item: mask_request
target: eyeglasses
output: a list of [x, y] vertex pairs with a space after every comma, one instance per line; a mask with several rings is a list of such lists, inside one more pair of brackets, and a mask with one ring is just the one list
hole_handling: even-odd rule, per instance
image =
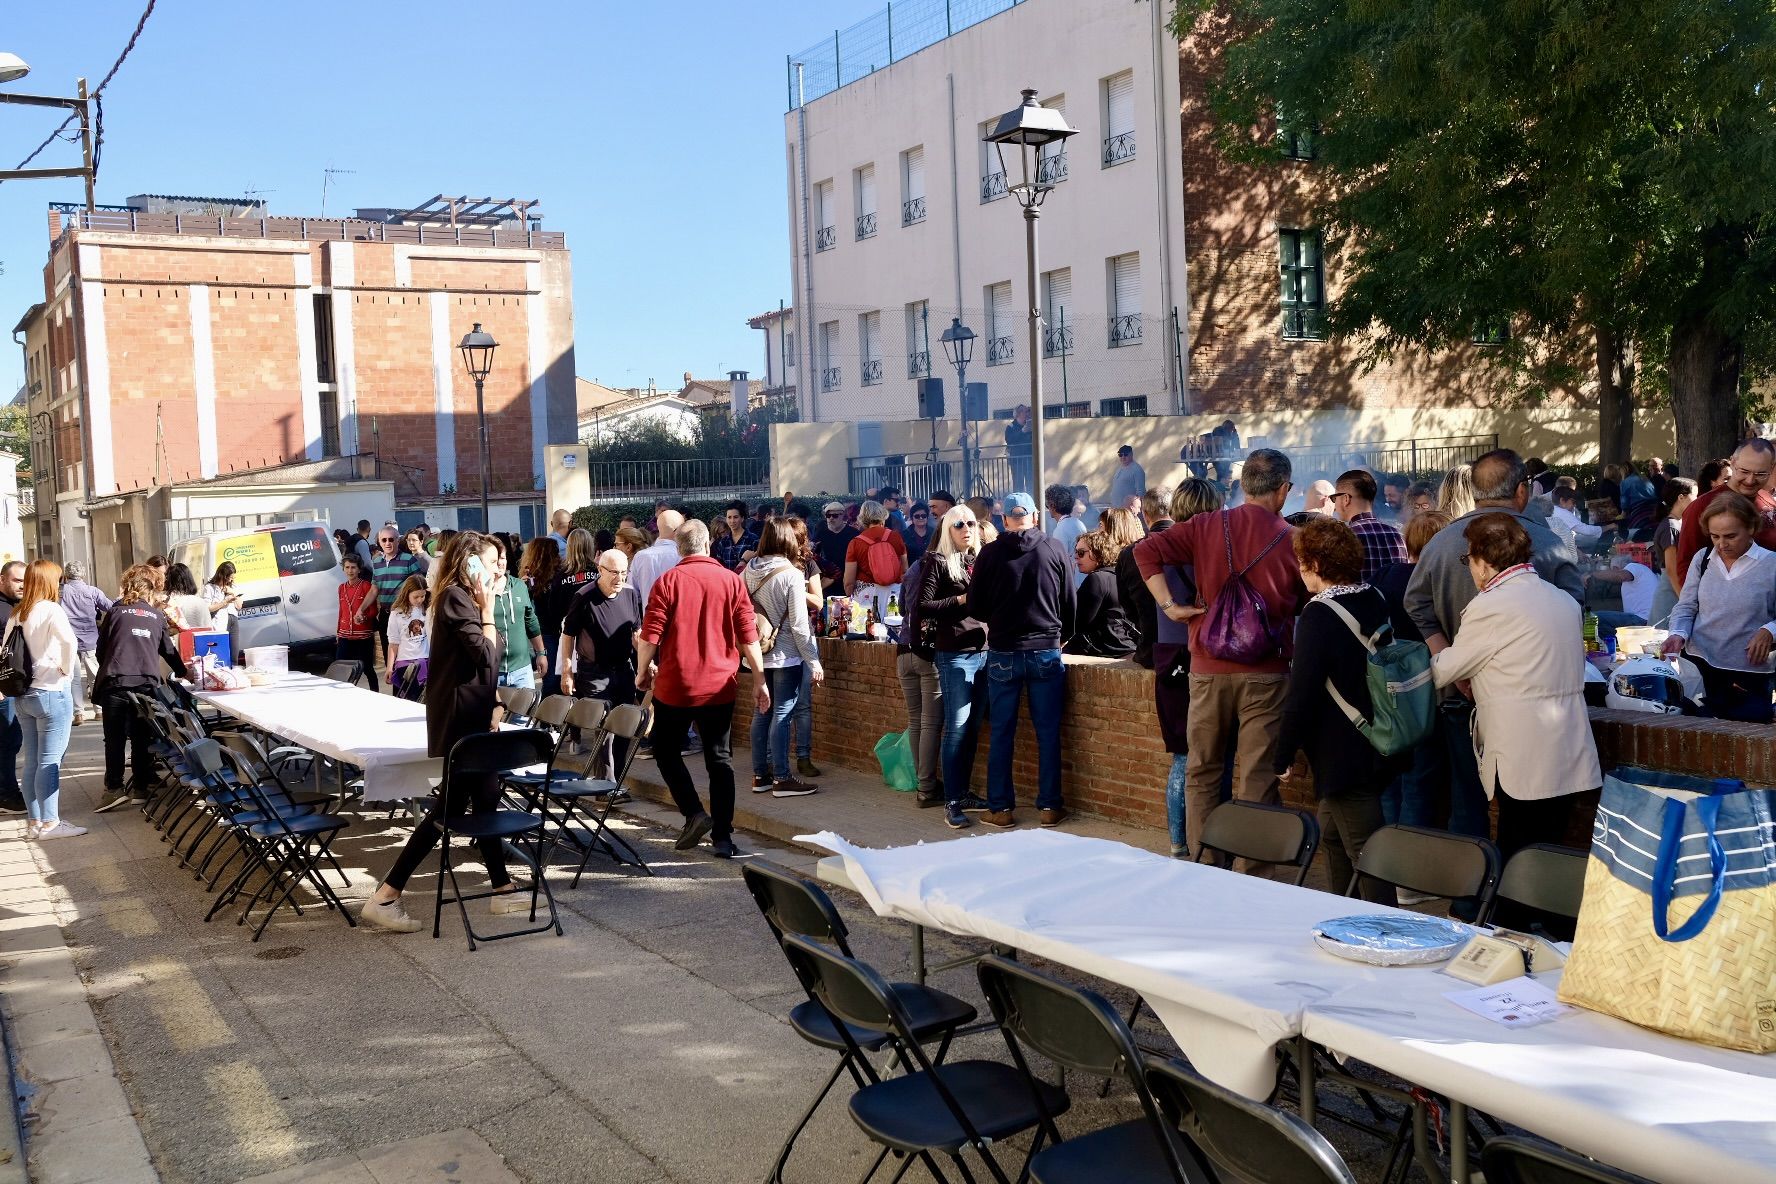
[[1085, 558], [1089, 556], [1090, 552], [1084, 549], [1076, 549], [1074, 553], [1076, 558]]
[[911, 516], [914, 521], [923, 521], [928, 520], [929, 515], [922, 513], [916, 513]]
[[394, 536], [381, 536], [379, 541], [385, 543], [393, 543], [398, 541]]
[[828, 519], [839, 519], [846, 516], [841, 512], [826, 512], [824, 517]]
[[974, 529], [977, 525], [976, 521], [972, 520], [965, 520], [952, 523], [952, 529]]
[[1464, 553], [1459, 556], [1459, 561], [1465, 566], [1469, 566], [1472, 557], [1470, 553]]
[[601, 565], [598, 570], [602, 574], [608, 574], [616, 576], [623, 576], [627, 574], [627, 569], [623, 569], [608, 567]]

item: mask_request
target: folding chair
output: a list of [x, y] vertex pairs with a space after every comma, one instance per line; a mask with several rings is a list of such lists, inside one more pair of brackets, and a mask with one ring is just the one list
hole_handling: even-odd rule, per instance
[[506, 711], [509, 722], [523, 726], [530, 726], [529, 712], [539, 699], [538, 692], [529, 688], [509, 686], [497, 687], [497, 701]]
[[1499, 880], [1500, 857], [1497, 847], [1488, 839], [1443, 831], [1395, 824], [1376, 829], [1364, 846], [1344, 895], [1356, 896], [1360, 877], [1368, 876], [1398, 888], [1449, 899], [1474, 898], [1477, 902], [1477, 916], [1487, 915]]
[[[991, 954], [976, 966], [981, 987], [1017, 1067], [1024, 1077], [1032, 1103], [1042, 1114], [1041, 1131], [1052, 1144], [1034, 1155], [1028, 1165], [1028, 1177], [1037, 1184], [1096, 1184], [1104, 1179], [1106, 1165], [1115, 1165], [1115, 1178], [1122, 1184], [1206, 1184], [1206, 1178], [1185, 1144], [1162, 1118], [1144, 1079], [1144, 1061], [1126, 1024], [1102, 995], [1063, 982], [1011, 960]], [[1126, 1081], [1141, 1102], [1142, 1116], [1063, 1141], [1044, 1103], [1049, 1095], [1029, 1065], [1024, 1048], [1035, 1050], [1065, 1071]]]
[[[549, 760], [552, 741], [546, 732], [526, 729], [481, 733], [463, 737], [448, 752], [436, 807], [417, 824], [439, 828], [439, 867], [435, 896], [433, 937], [439, 938], [444, 904], [457, 903], [472, 953], [478, 941], [492, 941], [553, 930], [559, 936], [563, 934], [557, 909], [543, 871], [546, 861], [543, 819], [535, 813], [500, 809], [478, 813], [461, 813], [469, 808], [467, 796], [455, 799], [461, 809], [452, 811], [449, 787], [459, 778], [485, 776], [498, 780], [507, 773]], [[449, 854], [452, 836], [477, 840], [498, 840], [532, 868], [530, 921], [535, 922], [539, 900], [548, 906], [548, 920], [542, 924], [496, 934], [478, 935], [472, 925], [466, 903], [498, 894], [492, 890], [464, 894]], [[527, 836], [535, 842], [535, 860], [526, 860], [515, 844]], [[443, 888], [447, 877], [453, 894], [447, 899]]]
[[1207, 816], [1199, 842], [1198, 863], [1213, 854], [1265, 863], [1291, 865], [1296, 868], [1295, 885], [1304, 885], [1321, 838], [1318, 821], [1312, 814], [1279, 805], [1234, 800], [1221, 803]]
[[1603, 1164], [1562, 1148], [1521, 1137], [1503, 1137], [1490, 1140], [1481, 1153], [1486, 1184], [1654, 1184], [1650, 1180]]
[[[548, 807], [552, 804], [562, 809], [555, 833], [573, 843], [583, 854], [571, 885], [577, 888], [593, 854], [604, 854], [618, 864], [634, 865], [653, 876], [653, 870], [627, 840], [608, 827], [608, 816], [640, 751], [639, 739], [647, 734], [652, 699], [651, 691], [641, 704], [625, 704], [610, 708], [599, 699], [583, 699], [573, 702], [547, 777], [537, 788], [543, 816], [553, 819]], [[589, 777], [598, 750], [612, 737], [626, 741], [624, 758], [614, 778]], [[583, 755], [568, 750], [575, 731], [595, 733], [595, 739]], [[584, 840], [574, 835], [570, 826], [577, 818], [585, 828]]]
[[[845, 925], [831, 899], [817, 884], [767, 860], [755, 860], [743, 866], [741, 875], [778, 943], [789, 933], [828, 943], [846, 957], [852, 957]], [[842, 1057], [782, 1145], [766, 1184], [783, 1184], [783, 1173], [795, 1143], [843, 1072], [849, 1071], [857, 1087], [867, 1084], [852, 1057], [852, 1046], [873, 1054], [894, 1043], [892, 1034], [852, 1027], [849, 1044], [825, 1009], [810, 992], [807, 1000], [791, 1009], [788, 1022], [798, 1035], [815, 1046], [840, 1052]], [[888, 986], [908, 1016], [910, 1030], [920, 1042], [940, 1042], [934, 1061], [941, 1063], [957, 1030], [976, 1019], [976, 1009], [953, 995], [917, 984], [895, 983]]]
[[353, 685], [367, 681], [363, 662], [356, 660], [336, 660], [326, 667], [323, 678]]
[[1212, 1167], [1215, 1180], [1262, 1181], [1266, 1184], [1357, 1184], [1354, 1175], [1326, 1138], [1300, 1117], [1247, 1098], [1204, 1079], [1180, 1061], [1168, 1060], [1148, 1065], [1146, 1080], [1169, 1125], [1181, 1132]]
[[[1569, 923], [1558, 937], [1571, 938], [1571, 923], [1576, 923], [1582, 901], [1589, 851], [1550, 844], [1535, 844], [1520, 849], [1505, 863], [1491, 907], [1480, 918], [1480, 923], [1490, 923], [1507, 903], [1537, 913], [1546, 914]], [[1530, 929], [1543, 929], [1541, 923], [1532, 923]]]
[[[866, 1184], [890, 1153], [919, 1160], [937, 1181], [948, 1183], [935, 1158], [948, 1157], [967, 1180], [973, 1180], [962, 1153], [971, 1148], [997, 1184], [1012, 1184], [992, 1154], [991, 1146], [1027, 1130], [1037, 1130], [1025, 1164], [1042, 1146], [1045, 1119], [1065, 1113], [1071, 1103], [1065, 1092], [1038, 1080], [1033, 1086], [1017, 1068], [999, 1061], [971, 1060], [938, 1065], [927, 1055], [896, 992], [874, 969], [798, 934], [784, 934], [782, 946], [804, 987], [829, 1014], [854, 1066], [866, 1080], [849, 1101], [850, 1115], [867, 1137], [883, 1149], [859, 1182]], [[852, 1033], [858, 1029], [893, 1038], [908, 1073], [883, 1080]], [[911, 1162], [902, 1164], [895, 1181], [904, 1175]]]
[[[510, 702], [521, 705], [528, 714], [523, 726], [545, 732], [554, 747], [547, 764], [551, 764], [565, 739], [564, 724], [575, 701], [571, 697], [557, 694], [538, 700], [537, 693], [527, 688], [498, 687], [501, 704], [506, 705], [510, 691]], [[501, 784], [518, 789], [522, 798], [533, 799], [535, 789], [548, 779], [547, 767], [540, 769], [517, 769], [501, 775]], [[527, 802], [527, 809], [534, 803]]]

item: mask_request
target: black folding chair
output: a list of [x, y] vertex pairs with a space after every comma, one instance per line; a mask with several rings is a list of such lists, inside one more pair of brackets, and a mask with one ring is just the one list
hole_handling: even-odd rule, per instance
[[1589, 851], [1549, 844], [1534, 844], [1520, 849], [1505, 863], [1491, 907], [1480, 918], [1480, 923], [1494, 923], [1501, 913], [1507, 914], [1504, 920], [1514, 923], [1525, 912], [1534, 918], [1527, 925], [1531, 930], [1542, 931], [1559, 940], [1570, 940], [1582, 902]]
[[[757, 859], [743, 866], [741, 875], [775, 938], [781, 943], [786, 935], [795, 934], [831, 945], [846, 957], [852, 957], [845, 924], [828, 895], [815, 883], [767, 860]], [[841, 1075], [848, 1071], [859, 1089], [868, 1084], [853, 1059], [853, 1047], [872, 1054], [892, 1045], [900, 1056], [895, 1036], [890, 1033], [855, 1026], [842, 1036], [836, 1022], [810, 991], [806, 1001], [790, 1009], [789, 1025], [808, 1043], [841, 1053], [840, 1060], [783, 1143], [766, 1184], [783, 1184], [783, 1173], [795, 1143]], [[918, 984], [894, 983], [888, 986], [906, 1013], [911, 1031], [920, 1042], [939, 1042], [934, 1062], [941, 1063], [957, 1030], [976, 1019], [976, 1009], [953, 995]]]
[[502, 686], [497, 688], [496, 696], [499, 703], [507, 712], [507, 722], [530, 727], [529, 713], [539, 700], [539, 694], [535, 689], [520, 687]]
[[[546, 843], [542, 817], [533, 813], [503, 809], [465, 814], [470, 804], [467, 793], [454, 797], [448, 790], [458, 778], [489, 777], [497, 780], [509, 772], [547, 761], [552, 748], [549, 734], [536, 730], [510, 730], [469, 735], [458, 741], [447, 755], [436, 808], [420, 819], [418, 826], [435, 826], [440, 830], [438, 879], [435, 896], [433, 936], [439, 938], [444, 904], [457, 903], [472, 953], [478, 941], [492, 941], [552, 930], [563, 936], [558, 912], [543, 871], [546, 865]], [[539, 901], [547, 904], [548, 920], [540, 925], [494, 934], [477, 934], [471, 922], [466, 903], [500, 894], [492, 890], [464, 894], [449, 854], [452, 836], [477, 840], [502, 841], [521, 861], [529, 863], [532, 870], [530, 921], [535, 923]], [[516, 844], [527, 836], [534, 842], [535, 859], [526, 859]], [[448, 877], [452, 894], [448, 899], [443, 890]]]
[[1304, 885], [1321, 837], [1318, 821], [1312, 814], [1280, 805], [1233, 800], [1221, 803], [1208, 815], [1199, 839], [1198, 863], [1213, 855], [1231, 858], [1244, 858], [1263, 863], [1291, 865], [1296, 868], [1294, 884]]
[[1512, 1136], [1491, 1139], [1481, 1152], [1486, 1184], [1654, 1184], [1651, 1180], [1603, 1164], [1562, 1148], [1525, 1138]]
[[[544, 783], [539, 788], [541, 810], [548, 817], [551, 804], [561, 809], [557, 832], [581, 850], [582, 857], [571, 885], [577, 888], [593, 854], [604, 854], [616, 863], [638, 867], [653, 876], [653, 870], [626, 839], [609, 828], [608, 817], [640, 752], [640, 739], [647, 734], [652, 700], [651, 691], [640, 704], [626, 704], [610, 707], [596, 699], [578, 699], [570, 709], [556, 754]], [[598, 753], [612, 737], [625, 741], [623, 759], [612, 778], [589, 777]], [[594, 736], [583, 754], [571, 751], [572, 737], [576, 734]], [[584, 839], [573, 833], [571, 826], [576, 820], [583, 825]]]
[[1478, 917], [1487, 915], [1499, 881], [1500, 859], [1497, 847], [1488, 839], [1444, 831], [1395, 824], [1381, 827], [1365, 842], [1344, 895], [1356, 897], [1361, 876], [1367, 876], [1395, 887], [1446, 899], [1475, 899]]
[[[1026, 1081], [1031, 1104], [1042, 1114], [1041, 1132], [1052, 1144], [1034, 1155], [1026, 1170], [1035, 1184], [1100, 1184], [1107, 1165], [1114, 1165], [1118, 1184], [1206, 1184], [1207, 1179], [1173, 1126], [1163, 1122], [1144, 1079], [1144, 1060], [1128, 1027], [1105, 998], [995, 954], [977, 963], [978, 979], [1014, 1062]], [[1053, 1091], [1033, 1073], [1024, 1049], [1033, 1049], [1065, 1071], [1127, 1082], [1141, 1103], [1142, 1116], [1063, 1141], [1046, 1104]]]
[[[804, 937], [786, 933], [782, 946], [805, 989], [823, 1006], [844, 1042], [851, 1061], [867, 1082], [850, 1098], [849, 1111], [858, 1128], [883, 1149], [859, 1183], [869, 1181], [890, 1153], [919, 1160], [940, 1184], [948, 1183], [935, 1157], [947, 1156], [966, 1180], [974, 1180], [962, 1154], [972, 1149], [997, 1184], [1012, 1184], [992, 1154], [991, 1146], [1027, 1130], [1036, 1130], [1026, 1162], [1042, 1147], [1044, 1117], [1065, 1113], [1071, 1103], [1064, 1090], [1036, 1081], [1041, 1103], [1032, 1103], [1030, 1083], [1016, 1067], [998, 1061], [972, 1060], [937, 1065], [926, 1053], [896, 992], [873, 968]], [[857, 1029], [893, 1037], [908, 1073], [883, 1080], [851, 1033]], [[903, 1163], [895, 1179], [903, 1176], [911, 1163]]]
[[336, 660], [327, 666], [323, 675], [326, 679], [353, 685], [367, 681], [364, 664], [358, 660]]
[[1169, 1060], [1148, 1064], [1146, 1080], [1168, 1124], [1179, 1131], [1213, 1168], [1213, 1179], [1271, 1184], [1357, 1184], [1354, 1175], [1325, 1137], [1298, 1116], [1246, 1098], [1201, 1077], [1179, 1060]]

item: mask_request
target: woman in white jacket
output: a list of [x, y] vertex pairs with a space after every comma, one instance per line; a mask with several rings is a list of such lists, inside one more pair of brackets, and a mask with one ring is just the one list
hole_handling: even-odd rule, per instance
[[24, 579], [23, 596], [8, 618], [7, 631], [20, 630], [33, 666], [31, 689], [13, 701], [23, 733], [21, 787], [28, 810], [28, 836], [37, 839], [56, 839], [86, 834], [86, 829], [62, 821], [59, 812], [60, 765], [69, 742], [73, 710], [70, 680], [77, 663], [77, 642], [69, 619], [59, 602], [62, 568], [52, 561], [40, 559], [29, 564]]
[[1584, 698], [1584, 661], [1580, 609], [1563, 590], [1541, 580], [1531, 563], [1532, 541], [1513, 516], [1502, 513], [1473, 517], [1463, 529], [1468, 551], [1463, 558], [1480, 593], [1464, 608], [1455, 641], [1434, 657], [1433, 670], [1436, 685], [1470, 684], [1475, 710], [1473, 738], [1484, 790], [1498, 801], [1498, 844], [1505, 857], [1534, 842], [1561, 843], [1573, 811], [1573, 796], [1599, 787], [1602, 779]]
[[821, 683], [824, 677], [809, 620], [806, 580], [799, 565], [800, 549], [792, 524], [784, 518], [768, 520], [761, 534], [757, 555], [746, 564], [741, 574], [753, 603], [765, 670], [760, 673], [766, 680], [771, 694], [771, 711], [753, 716], [751, 742], [754, 773], [752, 788], [755, 793], [771, 792], [776, 797], [807, 796], [818, 787], [791, 774], [789, 767], [789, 723], [798, 706], [804, 662], [808, 664], [812, 683]]

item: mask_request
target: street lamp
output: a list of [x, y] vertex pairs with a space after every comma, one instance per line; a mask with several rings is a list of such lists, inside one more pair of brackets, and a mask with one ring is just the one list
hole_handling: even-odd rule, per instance
[[460, 349], [468, 372], [475, 382], [480, 451], [480, 472], [482, 517], [481, 528], [484, 532], [490, 530], [489, 494], [490, 482], [490, 460], [489, 441], [484, 402], [484, 383], [491, 371], [493, 355], [498, 342], [483, 330], [479, 322], [461, 339]]
[[15, 54], [8, 52], [0, 52], [0, 83], [7, 83], [15, 81], [28, 75], [31, 67], [22, 59]]
[[973, 495], [973, 473], [969, 426], [966, 369], [972, 358], [976, 334], [961, 322], [959, 318], [952, 318], [952, 323], [939, 337], [946, 358], [958, 374], [957, 390], [962, 431], [963, 499]]
[[1026, 229], [1031, 428], [1031, 454], [1034, 488], [1030, 492], [1040, 500], [1044, 487], [1043, 403], [1041, 365], [1041, 312], [1037, 283], [1038, 271], [1037, 224], [1041, 204], [1054, 183], [1041, 180], [1039, 158], [1043, 148], [1077, 134], [1059, 111], [1038, 105], [1035, 89], [1023, 89], [1023, 103], [1001, 117], [993, 130], [983, 140], [996, 146], [1003, 175], [1010, 175], [1005, 158], [1006, 145], [1016, 145], [1020, 156], [1022, 182], [1008, 187], [1023, 209]]

